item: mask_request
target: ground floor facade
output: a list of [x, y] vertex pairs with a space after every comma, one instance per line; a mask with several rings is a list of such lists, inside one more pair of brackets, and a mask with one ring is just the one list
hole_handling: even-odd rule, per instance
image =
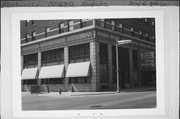
[[[84, 91], [88, 92], [101, 91], [108, 91], [117, 89], [117, 67], [119, 67], [119, 83], [120, 89], [127, 88], [131, 88], [141, 86], [155, 86], [156, 80], [156, 71], [154, 67], [148, 68], [142, 68], [141, 65], [140, 52], [154, 52], [154, 45], [139, 41], [136, 39], [127, 38], [126, 36], [122, 36], [118, 34], [114, 34], [107, 31], [94, 29], [92, 30], [88, 30], [54, 38], [48, 39], [35, 43], [24, 45], [21, 46], [21, 51], [22, 87], [22, 91], [31, 91], [31, 86], [40, 86], [41, 90], [56, 91], [73, 91], [80, 92]], [[131, 43], [120, 45], [118, 45], [118, 58], [119, 64], [117, 65], [116, 49], [116, 39], [120, 40], [124, 40], [131, 39]]]

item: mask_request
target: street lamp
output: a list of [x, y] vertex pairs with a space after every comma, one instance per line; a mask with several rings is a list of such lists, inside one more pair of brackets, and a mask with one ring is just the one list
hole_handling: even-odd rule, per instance
[[119, 82], [119, 62], [118, 59], [119, 61], [118, 52], [118, 47], [119, 45], [123, 45], [132, 43], [132, 40], [122, 40], [118, 41], [116, 38], [116, 68], [117, 82], [117, 93], [121, 92], [120, 91]]
[[118, 55], [118, 44], [119, 46], [118, 41], [116, 38], [116, 67], [117, 81], [117, 93], [121, 92], [120, 91], [119, 88], [119, 63], [118, 58], [119, 60]]

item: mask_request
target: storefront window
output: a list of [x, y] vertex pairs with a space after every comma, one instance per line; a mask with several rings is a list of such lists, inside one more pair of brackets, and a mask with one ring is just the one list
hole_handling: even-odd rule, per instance
[[32, 67], [36, 67], [38, 63], [38, 55], [36, 52], [35, 54], [25, 55], [24, 58], [24, 68]]
[[35, 79], [30, 79], [28, 80], [23, 80], [23, 85], [31, 85], [36, 84], [37, 80]]
[[51, 78], [49, 79], [42, 79], [41, 82], [43, 84], [64, 84], [64, 79], [62, 78]]
[[64, 49], [62, 48], [60, 49], [58, 49], [47, 51], [42, 52], [42, 65], [46, 65], [47, 63], [51, 63], [56, 62], [60, 64], [62, 64], [60, 63], [64, 61]]
[[89, 60], [90, 54], [90, 50], [89, 43], [85, 43], [87, 44], [83, 44], [69, 47], [69, 55], [70, 63], [77, 62], [75, 61], [79, 62], [77, 61], [81, 62]]
[[69, 77], [69, 81], [70, 85], [72, 83], [80, 83], [78, 84], [85, 83], [90, 83], [90, 78], [88, 77], [71, 77], [70, 79]]

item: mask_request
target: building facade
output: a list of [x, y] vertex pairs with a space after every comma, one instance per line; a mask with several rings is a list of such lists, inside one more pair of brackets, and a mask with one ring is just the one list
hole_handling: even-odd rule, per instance
[[[30, 91], [32, 86], [37, 85], [41, 87], [41, 90], [58, 91], [60, 89], [63, 91], [68, 91], [73, 89], [75, 91], [93, 91], [116, 90], [117, 86], [117, 65], [119, 68], [118, 72], [119, 74], [119, 83], [120, 89], [142, 86], [151, 86], [155, 85], [156, 81], [155, 58], [155, 18], [138, 18], [136, 19], [90, 19], [56, 20], [39, 20], [21, 21], [21, 55], [22, 87], [22, 91]], [[123, 43], [118, 44], [118, 66], [116, 62], [116, 44], [118, 40]]]

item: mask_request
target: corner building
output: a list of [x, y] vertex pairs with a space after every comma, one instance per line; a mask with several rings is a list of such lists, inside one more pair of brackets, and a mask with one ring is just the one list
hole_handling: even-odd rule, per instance
[[[22, 91], [30, 91], [32, 86], [37, 85], [41, 87], [41, 90], [58, 91], [60, 89], [63, 91], [68, 91], [72, 89], [75, 91], [103, 91], [116, 90], [117, 86], [116, 65], [116, 40], [123, 42], [118, 45], [119, 77], [119, 83], [120, 89], [127, 88], [131, 88], [141, 86], [153, 86], [156, 82], [156, 75], [155, 64], [147, 63], [143, 66], [141, 57], [142, 53], [146, 53], [150, 52], [155, 55], [155, 18], [138, 18], [136, 19], [90, 19], [56, 20], [25, 20], [21, 21], [21, 51]], [[155, 63], [155, 58], [149, 60], [154, 60]], [[127, 44], [126, 41], [130, 41]]]

